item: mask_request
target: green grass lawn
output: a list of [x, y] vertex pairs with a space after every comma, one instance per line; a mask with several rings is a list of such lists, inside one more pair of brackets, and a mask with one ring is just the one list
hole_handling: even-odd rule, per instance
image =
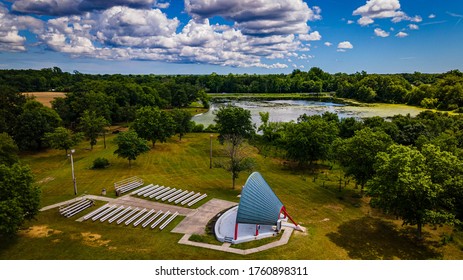
[[[450, 227], [425, 227], [425, 241], [419, 242], [414, 239], [414, 227], [401, 227], [401, 221], [391, 219], [370, 208], [367, 198], [359, 198], [358, 191], [351, 185], [339, 192], [338, 187], [339, 170], [335, 167], [331, 170], [321, 167], [313, 172], [292, 169], [280, 159], [261, 156], [256, 148], [251, 148], [252, 155], [257, 161], [256, 171], [260, 172], [279, 197], [295, 220], [308, 229], [305, 233], [294, 232], [288, 244], [262, 252], [244, 256], [177, 244], [182, 235], [169, 233], [182, 219], [177, 219], [162, 231], [145, 228], [88, 221], [80, 223], [74, 220], [96, 208], [89, 209], [77, 216], [69, 219], [60, 216], [57, 209], [41, 212], [36, 219], [27, 223], [22, 231], [13, 239], [0, 238], [0, 259], [463, 259], [463, 236], [459, 233], [454, 233]], [[108, 196], [115, 197], [113, 183], [131, 176], [140, 176], [145, 182], [207, 193], [209, 198], [216, 198], [239, 202], [237, 196], [249, 173], [242, 173], [237, 182], [237, 190], [231, 190], [231, 175], [220, 168], [209, 169], [209, 134], [189, 134], [180, 141], [175, 136], [166, 143], [157, 143], [156, 147], [133, 162], [130, 169], [127, 161], [114, 156], [113, 136], [107, 137], [108, 147], [104, 150], [102, 140], [90, 151], [86, 142], [76, 148], [75, 161], [78, 193], [99, 195], [102, 188], [107, 188]], [[70, 162], [63, 151], [50, 150], [45, 152], [21, 155], [22, 162], [30, 165], [42, 190], [42, 206], [74, 198]], [[112, 165], [103, 170], [91, 170], [92, 161], [98, 157], [106, 157]], [[214, 161], [220, 160], [222, 149], [218, 142], [213, 141]]]

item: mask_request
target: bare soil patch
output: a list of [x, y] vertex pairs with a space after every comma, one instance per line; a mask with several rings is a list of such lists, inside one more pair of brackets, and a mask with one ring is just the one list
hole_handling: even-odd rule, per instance
[[86, 233], [81, 233], [81, 235], [83, 239], [83, 243], [86, 245], [94, 247], [107, 247], [109, 243], [112, 240], [102, 240], [101, 237], [103, 237], [99, 234], [88, 232], [84, 232]]
[[62, 233], [62, 231], [51, 229], [46, 225], [36, 225], [38, 226], [33, 226], [25, 230], [22, 230], [18, 233], [22, 236], [32, 238], [42, 238], [49, 237], [49, 236]]

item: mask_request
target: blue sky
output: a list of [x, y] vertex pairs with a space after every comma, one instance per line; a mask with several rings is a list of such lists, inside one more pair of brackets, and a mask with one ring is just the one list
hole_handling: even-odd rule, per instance
[[341, 72], [352, 73], [364, 70], [370, 73], [395, 73], [419, 71], [429, 73], [444, 72], [454, 69], [463, 70], [463, 1], [447, 0], [435, 1], [423, 0], [259, 0], [23, 0], [0, 0], [0, 69], [43, 68], [57, 66], [68, 72], [76, 70], [83, 73], [119, 73], [128, 74], [149, 73], [160, 74], [259, 73], [289, 73], [295, 69], [307, 70], [315, 66], [331, 73]]

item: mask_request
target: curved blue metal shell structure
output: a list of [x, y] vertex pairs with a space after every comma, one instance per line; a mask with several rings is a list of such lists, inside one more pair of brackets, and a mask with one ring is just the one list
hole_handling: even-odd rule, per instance
[[236, 223], [268, 225], [276, 225], [283, 206], [282, 202], [278, 198], [259, 172], [254, 172], [248, 178], [242, 191], [236, 219]]

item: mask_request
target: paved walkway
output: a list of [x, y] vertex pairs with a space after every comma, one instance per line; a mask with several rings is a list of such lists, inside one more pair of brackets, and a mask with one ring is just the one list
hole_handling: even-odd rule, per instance
[[216, 215], [220, 212], [233, 206], [237, 204], [233, 202], [217, 199], [212, 199], [187, 215], [188, 216], [171, 231], [175, 233], [192, 234], [205, 234], [205, 229], [208, 222]]
[[287, 244], [292, 233], [294, 229], [290, 227], [285, 227], [281, 238], [277, 241], [258, 247], [244, 250], [240, 249], [232, 248], [230, 247], [230, 243], [224, 243], [222, 246], [190, 241], [188, 240], [191, 236], [191, 234], [186, 234], [182, 237], [178, 243], [181, 244], [193, 246], [226, 252], [238, 254], [242, 255], [246, 255], [259, 252]]

